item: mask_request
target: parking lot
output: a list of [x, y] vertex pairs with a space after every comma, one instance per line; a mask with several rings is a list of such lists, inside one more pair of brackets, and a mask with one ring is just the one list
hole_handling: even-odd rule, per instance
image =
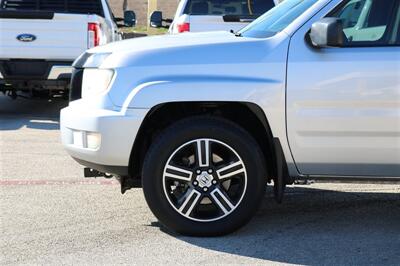
[[266, 194], [262, 207], [256, 216], [246, 227], [231, 235], [217, 238], [194, 238], [178, 236], [165, 231], [159, 224], [146, 205], [141, 189], [130, 190], [124, 195], [120, 194], [119, 185], [115, 180], [99, 179], [83, 179], [82, 168], [67, 155], [60, 144], [58, 116], [59, 109], [68, 103], [61, 100], [50, 102], [42, 100], [12, 100], [0, 95], [0, 159], [1, 265], [16, 264], [187, 264], [297, 264], [316, 265], [398, 265], [400, 260], [400, 185], [386, 184], [342, 184], [320, 183], [289, 188], [284, 203], [278, 206], [272, 198], [270, 191]]

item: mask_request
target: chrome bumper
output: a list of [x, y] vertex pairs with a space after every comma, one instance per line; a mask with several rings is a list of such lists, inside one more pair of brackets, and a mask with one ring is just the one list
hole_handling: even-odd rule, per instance
[[50, 71], [47, 79], [50, 80], [56, 80], [62, 75], [67, 74], [71, 75], [73, 70], [73, 67], [71, 66], [53, 66]]

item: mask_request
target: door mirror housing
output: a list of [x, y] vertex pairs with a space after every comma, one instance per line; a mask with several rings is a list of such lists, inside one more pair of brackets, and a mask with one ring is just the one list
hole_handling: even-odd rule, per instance
[[163, 19], [163, 15], [161, 11], [155, 11], [151, 14], [150, 19], [150, 27], [155, 28], [160, 28], [164, 25], [162, 25]]
[[341, 19], [331, 17], [327, 17], [320, 20], [312, 24], [311, 29], [309, 36], [313, 46], [318, 48], [333, 47], [342, 47], [344, 43], [345, 36], [343, 30], [343, 25]]
[[126, 10], [125, 12], [124, 10], [124, 25], [127, 27], [135, 27], [136, 25], [136, 15], [134, 11], [130, 10]]

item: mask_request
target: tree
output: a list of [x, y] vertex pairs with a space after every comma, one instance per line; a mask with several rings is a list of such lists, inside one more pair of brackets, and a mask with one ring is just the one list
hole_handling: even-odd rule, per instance
[[128, 0], [124, 0], [123, 3], [123, 11], [126, 11], [128, 8]]

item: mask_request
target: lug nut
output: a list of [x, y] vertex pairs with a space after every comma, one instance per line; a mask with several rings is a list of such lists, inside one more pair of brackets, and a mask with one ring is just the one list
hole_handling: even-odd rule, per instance
[[212, 183], [213, 184], [215, 185], [216, 183], [217, 185], [217, 181], [215, 180], [213, 180]]
[[211, 170], [210, 168], [208, 171], [209, 174], [212, 174], [213, 172], [212, 168]]
[[197, 183], [199, 182], [195, 181], [194, 180], [193, 185], [197, 186], [199, 184]]
[[197, 170], [196, 173], [199, 174], [202, 172], [199, 170]]
[[204, 192], [207, 192], [208, 190], [207, 186], [206, 188], [205, 186], [203, 189]]

